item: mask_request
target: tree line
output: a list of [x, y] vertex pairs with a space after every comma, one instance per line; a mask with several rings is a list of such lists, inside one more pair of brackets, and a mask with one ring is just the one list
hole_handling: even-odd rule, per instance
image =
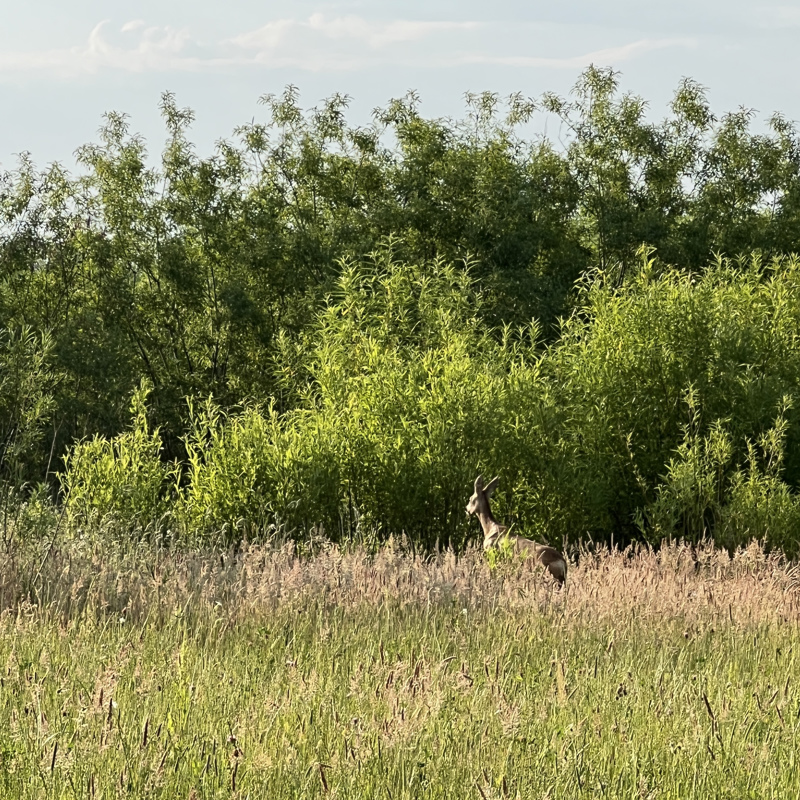
[[[405, 532], [421, 543], [464, 540], [463, 493], [478, 470], [504, 474], [503, 512], [549, 540], [715, 536], [730, 544], [757, 534], [791, 549], [798, 533], [796, 437], [797, 266], [791, 254], [800, 251], [800, 141], [794, 126], [777, 114], [760, 134], [748, 109], [715, 117], [701, 86], [687, 79], [677, 87], [666, 120], [651, 122], [644, 99], [621, 92], [617, 73], [590, 67], [567, 98], [471, 95], [461, 120], [424, 118], [414, 94], [392, 101], [361, 128], [347, 123], [347, 97], [336, 96], [305, 112], [294, 87], [263, 99], [267, 121], [244, 124], [209, 157], [198, 156], [188, 136], [193, 115], [166, 93], [161, 102], [168, 137], [157, 166], [122, 114], [107, 114], [98, 142], [78, 149], [75, 176], [57, 164], [39, 171], [28, 156], [0, 178], [0, 469], [6, 487], [59, 495], [76, 518], [113, 519], [137, 527], [232, 537], [277, 526], [304, 533], [319, 528], [334, 536]], [[542, 111], [558, 120], [558, 138], [525, 134]]]

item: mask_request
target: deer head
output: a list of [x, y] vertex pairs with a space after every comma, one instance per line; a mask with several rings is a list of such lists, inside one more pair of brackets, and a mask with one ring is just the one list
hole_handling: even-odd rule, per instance
[[492, 519], [489, 504], [489, 499], [499, 483], [499, 476], [495, 477], [485, 487], [483, 476], [479, 475], [475, 481], [473, 494], [470, 498], [466, 510], [468, 515], [478, 514], [480, 518], [481, 516]]

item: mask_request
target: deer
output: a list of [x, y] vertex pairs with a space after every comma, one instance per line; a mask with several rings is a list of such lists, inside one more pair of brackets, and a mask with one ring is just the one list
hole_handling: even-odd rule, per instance
[[499, 475], [485, 485], [483, 476], [479, 475], [474, 482], [474, 494], [470, 497], [466, 510], [468, 516], [477, 515], [484, 534], [483, 548], [485, 552], [495, 546], [511, 546], [513, 551], [525, 557], [532, 555], [562, 587], [565, 583], [567, 568], [566, 559], [557, 549], [520, 536], [511, 534], [508, 527], [497, 522], [490, 509], [489, 500], [499, 482]]

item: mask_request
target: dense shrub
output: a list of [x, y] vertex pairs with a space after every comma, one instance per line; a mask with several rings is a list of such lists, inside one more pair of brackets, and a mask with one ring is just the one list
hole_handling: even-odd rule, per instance
[[711, 536], [732, 549], [755, 537], [794, 551], [800, 534], [800, 506], [795, 496], [797, 420], [793, 405], [800, 378], [800, 325], [795, 294], [800, 262], [791, 258], [764, 266], [757, 257], [741, 265], [722, 260], [698, 277], [659, 267], [649, 255], [622, 286], [611, 285], [598, 273], [582, 287], [580, 306], [553, 345], [542, 345], [536, 325], [494, 334], [480, 317], [483, 297], [468, 271], [440, 261], [421, 264], [398, 263], [389, 245], [363, 262], [348, 262], [307, 340], [275, 357], [298, 389], [297, 408], [284, 412], [255, 405], [227, 413], [210, 400], [200, 406], [190, 403], [191, 426], [179, 484], [159, 458], [158, 431], [149, 432], [139, 396], [134, 429], [110, 441], [96, 439], [79, 445], [69, 459], [64, 484], [70, 509], [132, 515], [160, 514], [169, 495], [174, 523], [190, 538], [224, 532], [226, 540], [264, 534], [272, 525], [299, 536], [321, 527], [328, 536], [386, 536], [404, 531], [416, 544], [461, 543], [474, 532], [462, 510], [477, 472], [501, 474], [497, 516], [516, 523], [521, 532], [557, 543], [588, 537], [601, 541], [681, 537], [695, 542]]
[[[608, 291], [624, 284], [637, 269], [637, 249], [644, 243], [685, 274], [704, 272], [713, 252], [780, 254], [800, 251], [800, 138], [792, 125], [777, 115], [758, 133], [747, 109], [715, 117], [699, 84], [682, 80], [664, 120], [648, 120], [645, 100], [620, 91], [619, 76], [611, 70], [588, 68], [567, 98], [469, 95], [463, 119], [425, 119], [415, 94], [392, 100], [364, 127], [348, 123], [347, 98], [335, 95], [312, 109], [303, 109], [296, 89], [263, 98], [266, 114], [236, 130], [210, 154], [199, 155], [189, 139], [193, 115], [166, 92], [161, 103], [168, 141], [157, 159], [121, 113], [108, 113], [97, 140], [78, 149], [79, 175], [58, 164], [40, 170], [24, 155], [15, 171], [0, 172], [0, 319], [4, 328], [48, 338], [48, 403], [17, 464], [17, 480], [36, 483], [63, 466], [62, 457], [74, 441], [97, 434], [113, 438], [126, 428], [128, 399], [144, 378], [152, 385], [149, 414], [162, 433], [165, 458], [185, 459], [190, 426], [185, 399], [212, 397], [226, 414], [246, 401], [285, 412], [304, 407], [302, 380], [295, 383], [291, 367], [312, 357], [296, 347], [318, 329], [318, 314], [350, 263], [360, 263], [388, 237], [395, 237], [395, 256], [404, 263], [426, 265], [439, 258], [460, 270], [465, 257], [483, 296], [479, 321], [497, 331], [538, 321], [543, 342], [557, 341], [559, 316], [569, 316], [577, 301], [574, 283], [599, 266]], [[683, 340], [664, 342], [678, 349], [663, 378], [669, 383], [692, 349], [703, 353], [704, 296], [698, 292], [691, 320], [674, 320]], [[614, 524], [628, 525], [627, 489], [612, 483], [591, 501], [591, 509], [606, 509], [622, 490]], [[559, 139], [528, 134], [534, 113], [556, 117]], [[656, 429], [653, 447], [638, 455], [650, 481], [663, 463]], [[657, 427], [675, 433], [675, 408], [669, 407]], [[625, 372], [653, 369], [631, 351]], [[646, 333], [644, 298], [631, 296]], [[663, 303], [650, 311], [682, 314], [683, 299], [671, 310]], [[750, 386], [769, 405], [771, 388]], [[602, 514], [593, 527], [605, 530], [610, 523]], [[744, 294], [738, 313], [750, 314]], [[614, 307], [626, 314], [623, 298]]]
[[438, 538], [459, 540], [464, 534], [464, 487], [482, 463], [491, 463], [502, 444], [505, 408], [497, 406], [507, 385], [507, 348], [490, 337], [479, 319], [481, 299], [467, 273], [440, 262], [422, 265], [397, 264], [390, 248], [365, 262], [345, 264], [336, 290], [309, 337], [302, 381], [305, 386], [305, 407], [282, 414], [252, 408], [227, 418], [211, 407], [198, 417], [187, 444], [189, 463], [181, 508], [187, 525], [213, 528], [241, 523], [281, 523], [291, 530], [322, 526], [329, 535], [383, 535], [404, 530], [415, 541], [431, 544]]
[[134, 393], [131, 404], [132, 424], [130, 429], [109, 440], [99, 436], [76, 444], [65, 459], [65, 471], [61, 478], [62, 486], [68, 501], [68, 511], [73, 522], [101, 524], [110, 521], [121, 524], [133, 531], [137, 531], [158, 522], [167, 509], [168, 486], [174, 480], [175, 468], [161, 459], [162, 443], [158, 428], [151, 430], [147, 418], [146, 398], [150, 387], [143, 386]]
[[[650, 504], [675, 457], [685, 459], [687, 425], [693, 437], [723, 437], [730, 452], [724, 464], [728, 476], [746, 461], [749, 444], [767, 433], [780, 413], [786, 413], [786, 458], [779, 472], [794, 487], [798, 478], [797, 418], [790, 406], [800, 387], [800, 305], [796, 302], [800, 263], [794, 258], [763, 264], [758, 257], [737, 264], [721, 258], [700, 276], [663, 268], [646, 256], [639, 271], [619, 289], [600, 273], [584, 284], [579, 309], [565, 325], [560, 339], [543, 361], [544, 370], [565, 413], [559, 436], [565, 438], [571, 478], [564, 483], [574, 503], [584, 508], [584, 529], [601, 537], [636, 535], [630, 526], [638, 511]], [[715, 451], [714, 440], [705, 447], [703, 459]], [[701, 457], [694, 443], [690, 447], [693, 457]]]

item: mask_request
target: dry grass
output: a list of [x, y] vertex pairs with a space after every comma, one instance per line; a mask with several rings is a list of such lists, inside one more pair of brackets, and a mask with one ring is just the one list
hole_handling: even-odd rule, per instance
[[311, 557], [299, 556], [291, 543], [279, 549], [251, 546], [235, 553], [212, 554], [180, 553], [143, 548], [124, 551], [91, 547], [54, 551], [42, 562], [9, 562], [0, 574], [0, 614], [30, 603], [68, 620], [84, 615], [123, 614], [132, 623], [171, 617], [177, 606], [195, 614], [223, 609], [230, 623], [271, 613], [277, 606], [301, 606], [310, 602], [346, 608], [387, 603], [401, 607], [453, 602], [463, 608], [558, 611], [564, 623], [619, 622], [630, 619], [681, 619], [690, 622], [722, 619], [742, 623], [797, 621], [800, 616], [800, 571], [779, 554], [767, 554], [756, 542], [731, 556], [710, 546], [693, 548], [680, 544], [665, 545], [658, 552], [644, 548], [578, 554], [569, 567], [567, 591], [558, 591], [539, 567], [507, 563], [491, 569], [480, 550], [470, 550], [459, 558], [449, 551], [430, 556], [412, 556], [405, 548], [389, 545], [375, 554], [328, 544]]

